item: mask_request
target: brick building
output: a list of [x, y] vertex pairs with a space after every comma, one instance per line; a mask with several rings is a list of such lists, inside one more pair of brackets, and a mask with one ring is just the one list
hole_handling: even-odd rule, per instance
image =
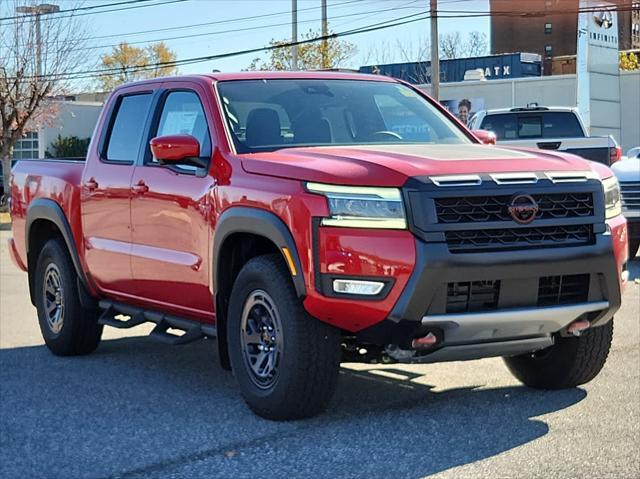
[[[540, 54], [544, 60], [543, 65], [544, 74], [551, 74], [552, 57], [560, 57], [575, 56], [577, 48], [577, 39], [578, 11], [581, 0], [490, 0], [491, 16], [491, 54], [514, 52], [527, 52]], [[619, 50], [640, 50], [640, 2], [636, 0], [607, 0], [619, 5], [621, 9], [618, 13], [619, 33]]]

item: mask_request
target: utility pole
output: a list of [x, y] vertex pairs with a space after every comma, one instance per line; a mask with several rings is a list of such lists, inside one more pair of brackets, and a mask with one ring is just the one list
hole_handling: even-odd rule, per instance
[[34, 16], [35, 28], [36, 52], [36, 79], [39, 83], [42, 75], [42, 49], [41, 26], [41, 15], [45, 14], [56, 13], [60, 10], [59, 5], [47, 4], [39, 4], [41, 5], [29, 6], [20, 6], [16, 8], [16, 12]]
[[328, 39], [326, 38], [328, 35], [327, 7], [327, 0], [321, 0], [321, 26], [322, 36], [325, 37], [322, 41], [322, 68], [329, 68], [328, 49]]
[[298, 70], [298, 48], [297, 44], [298, 40], [297, 25], [297, 0], [292, 0], [292, 35], [291, 60], [291, 70]]
[[437, 0], [430, 0], [430, 34], [431, 42], [430, 40], [431, 56], [431, 95], [435, 100], [439, 101], [440, 78], [439, 57], [438, 27], [437, 20]]

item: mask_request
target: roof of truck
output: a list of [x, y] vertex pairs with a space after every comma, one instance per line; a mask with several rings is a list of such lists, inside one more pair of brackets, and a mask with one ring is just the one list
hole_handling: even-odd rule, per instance
[[507, 108], [503, 108], [484, 110], [484, 112], [488, 115], [511, 113], [522, 113], [542, 111], [555, 112], [572, 112], [576, 111], [576, 108], [563, 106], [543, 106], [528, 106]]
[[227, 73], [217, 72], [201, 75], [218, 81], [237, 80], [274, 79], [333, 79], [382, 81], [393, 82], [398, 81], [390, 77], [379, 75], [365, 74], [352, 72], [336, 71], [249, 71], [245, 72]]
[[386, 82], [399, 82], [396, 79], [381, 75], [331, 71], [249, 71], [245, 72], [224, 73], [219, 72], [161, 77], [131, 82], [121, 85], [116, 89], [137, 85], [167, 82], [191, 81], [200, 82], [239, 80], [300, 79], [315, 79], [362, 80]]

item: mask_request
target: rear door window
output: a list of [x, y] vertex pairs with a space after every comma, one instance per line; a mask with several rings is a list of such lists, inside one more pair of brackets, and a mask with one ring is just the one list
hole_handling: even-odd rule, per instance
[[115, 117], [112, 122], [111, 128], [106, 149], [106, 159], [109, 161], [125, 163], [132, 163], [136, 160], [141, 142], [145, 122], [148, 114], [152, 96], [150, 93], [144, 93], [125, 96], [121, 97], [114, 113]]

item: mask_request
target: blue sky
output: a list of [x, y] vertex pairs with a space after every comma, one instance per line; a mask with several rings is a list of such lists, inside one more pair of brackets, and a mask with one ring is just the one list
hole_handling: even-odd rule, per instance
[[[290, 0], [192, 0], [181, 3], [85, 16], [90, 22], [92, 36], [119, 35], [115, 37], [92, 40], [98, 45], [107, 45], [125, 41], [133, 42], [150, 41], [185, 35], [204, 34], [193, 38], [165, 40], [169, 47], [176, 52], [178, 59], [202, 56], [245, 49], [266, 45], [272, 38], [281, 39], [290, 37]], [[429, 0], [328, 0], [328, 16], [332, 30], [336, 32], [352, 29], [428, 10]], [[419, 44], [429, 38], [429, 20], [423, 20], [408, 25], [352, 36], [348, 39], [358, 47], [358, 53], [349, 66], [354, 67], [360, 66], [368, 58], [375, 64], [374, 51], [384, 49], [386, 44], [394, 51], [398, 42], [407, 45], [408, 50], [417, 51]], [[184, 66], [180, 70], [185, 73], [209, 71], [214, 68], [224, 71], [237, 71], [247, 66], [257, 54], [250, 54], [226, 59]], [[489, 19], [485, 17], [468, 19], [441, 19], [439, 23], [440, 32], [460, 31], [465, 32], [476, 30], [489, 34]], [[311, 28], [320, 29], [320, 0], [298, 0], [299, 31], [303, 32]], [[439, 0], [439, 9], [488, 11], [488, 0]], [[154, 33], [130, 35], [135, 32], [162, 28], [198, 24], [207, 22], [224, 22], [219, 24]], [[279, 13], [283, 14], [253, 20], [233, 21], [242, 17]], [[239, 28], [248, 29], [242, 32], [215, 33]], [[85, 4], [104, 4], [111, 0], [101, 0]], [[63, 9], [68, 0], [58, 2]]]

